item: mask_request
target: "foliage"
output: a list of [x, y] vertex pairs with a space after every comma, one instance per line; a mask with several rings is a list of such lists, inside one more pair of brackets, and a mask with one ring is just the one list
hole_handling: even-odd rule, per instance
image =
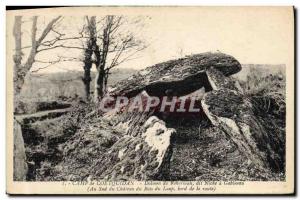
[[[285, 171], [284, 167], [285, 165], [285, 143], [286, 137], [285, 133], [286, 119], [286, 79], [285, 75], [283, 71], [274, 72], [269, 74], [263, 73], [262, 69], [256, 68], [251, 68], [250, 72], [245, 81], [240, 82], [242, 87], [243, 87], [246, 97], [249, 98], [253, 106], [254, 113], [261, 122], [267, 133], [272, 137], [268, 137], [271, 141], [268, 142], [272, 149], [279, 153], [279, 158], [275, 158], [283, 165], [279, 166], [275, 163], [272, 164], [275, 171]], [[269, 160], [274, 160], [274, 158], [270, 158]], [[258, 145], [261, 142], [257, 141]]]
[[255, 106], [256, 106], [263, 112], [267, 113], [281, 117], [285, 116], [285, 111], [286, 107], [285, 102], [285, 86], [286, 80], [285, 75], [283, 71], [279, 71], [274, 74], [266, 74], [262, 72], [262, 69], [250, 67], [250, 72], [245, 81], [241, 81], [241, 85], [246, 95], [251, 98]]

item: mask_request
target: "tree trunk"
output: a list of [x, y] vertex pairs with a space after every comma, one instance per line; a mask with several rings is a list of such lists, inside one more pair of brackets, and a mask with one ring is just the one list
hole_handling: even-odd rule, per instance
[[92, 60], [91, 62], [93, 52], [92, 50], [91, 41], [88, 42], [88, 47], [85, 51], [84, 69], [84, 78], [83, 76], [82, 80], [85, 86], [85, 91], [86, 99], [88, 102], [90, 95], [90, 91], [91, 73], [90, 71], [92, 66]]
[[98, 72], [96, 77], [95, 84], [95, 102], [99, 102], [99, 101], [104, 95], [104, 82], [106, 73], [105, 72], [106, 61], [110, 43], [110, 34], [111, 22], [112, 18], [109, 16], [107, 19], [107, 23], [103, 31], [102, 48], [102, 52], [99, 51], [99, 47], [97, 44], [96, 47], [95, 52], [97, 59], [96, 67]]
[[15, 19], [14, 31], [13, 32], [15, 39], [15, 46], [16, 44], [15, 51], [15, 55], [13, 56], [14, 62], [14, 91], [15, 95], [20, 93], [21, 89], [21, 87], [18, 83], [18, 72], [21, 67], [22, 58], [23, 54], [22, 49], [22, 34], [21, 30], [22, 22], [22, 17], [20, 16], [16, 16]]
[[20, 78], [19, 69], [23, 68], [22, 67], [21, 65], [23, 53], [21, 47], [22, 49], [22, 42], [21, 38], [22, 32], [21, 33], [22, 17], [20, 16], [16, 16], [15, 18], [15, 22], [14, 26], [13, 33], [15, 40], [15, 53], [13, 57], [14, 63], [14, 110], [16, 113], [16, 108], [18, 107], [19, 101], [19, 96], [21, 89], [22, 85], [19, 78]]
[[102, 97], [104, 96], [104, 86], [105, 72], [103, 68], [97, 68], [97, 72], [95, 80], [95, 85], [94, 100], [95, 102], [99, 102]]
[[105, 75], [104, 84], [104, 89], [105, 93], [106, 93], [108, 89], [107, 90], [108, 78], [110, 73], [108, 72], [110, 71], [106, 71]]
[[89, 19], [90, 18], [86, 17], [88, 25], [88, 31], [89, 37], [87, 43], [87, 49], [85, 50], [84, 57], [84, 75], [83, 79], [82, 79], [85, 86], [86, 100], [89, 100], [90, 96], [90, 83], [92, 79], [91, 78], [91, 70], [93, 62], [92, 59], [93, 54], [95, 49], [97, 49], [97, 39], [96, 22], [96, 18], [97, 17], [93, 16]]
[[[15, 53], [13, 57], [14, 63], [14, 112], [16, 113], [18, 109], [19, 105], [19, 98], [23, 81], [22, 77], [26, 76], [22, 70], [23, 66], [22, 65], [22, 58], [23, 54], [22, 49], [22, 39], [21, 41], [22, 35], [21, 29], [22, 23], [22, 16], [15, 16], [15, 22], [14, 26], [13, 33], [15, 40]], [[14, 142], [13, 173], [13, 177], [15, 181], [25, 181], [27, 173], [28, 168], [26, 160], [25, 147], [22, 133], [21, 128], [19, 123], [14, 119], [14, 125], [13, 134]]]
[[86, 69], [85, 67], [84, 74], [84, 75], [83, 79], [82, 79], [85, 86], [85, 96], [87, 101], [89, 100], [90, 96], [90, 83], [91, 81], [90, 68]]
[[19, 104], [19, 98], [22, 86], [23, 86], [25, 79], [26, 75], [32, 66], [35, 60], [34, 61], [37, 51], [36, 33], [37, 29], [36, 25], [37, 23], [37, 16], [33, 16], [32, 33], [32, 45], [30, 53], [28, 58], [25, 64], [23, 66], [21, 63], [23, 52], [22, 54], [21, 47], [21, 26], [22, 20], [21, 22], [21, 17], [15, 17], [14, 34], [16, 46], [16, 52], [14, 56], [14, 64], [15, 62], [14, 69], [14, 95], [15, 93], [14, 100], [14, 111], [17, 112]]

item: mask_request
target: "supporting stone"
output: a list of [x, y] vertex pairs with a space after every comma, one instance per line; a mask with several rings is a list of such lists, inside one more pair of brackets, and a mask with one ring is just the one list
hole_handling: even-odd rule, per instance
[[13, 133], [14, 143], [14, 157], [13, 162], [14, 160], [13, 166], [14, 174], [13, 172], [14, 180], [15, 181], [25, 181], [26, 179], [27, 172], [28, 168], [26, 161], [26, 157], [25, 150], [24, 142], [22, 134], [21, 126], [15, 119], [14, 122], [14, 129]]

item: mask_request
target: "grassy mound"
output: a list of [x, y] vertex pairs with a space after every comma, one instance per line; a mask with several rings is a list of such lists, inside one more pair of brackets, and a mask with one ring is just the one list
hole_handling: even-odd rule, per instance
[[[286, 87], [286, 80], [284, 72], [280, 71], [270, 74], [265, 74], [256, 68], [250, 68], [250, 72], [245, 81], [241, 81], [241, 85], [245, 91], [245, 95], [249, 98], [254, 107], [254, 113], [259, 119], [262, 123], [264, 127], [267, 131], [273, 137], [269, 137], [272, 141], [269, 142], [269, 144], [280, 156], [276, 158], [269, 158], [269, 161], [274, 160], [278, 161], [272, 164], [273, 170], [277, 172], [280, 171], [285, 172], [285, 142], [286, 138], [285, 134], [286, 118], [286, 100], [285, 102], [286, 94], [285, 95]], [[278, 163], [282, 163], [279, 166]], [[259, 145], [263, 146], [264, 144]]]

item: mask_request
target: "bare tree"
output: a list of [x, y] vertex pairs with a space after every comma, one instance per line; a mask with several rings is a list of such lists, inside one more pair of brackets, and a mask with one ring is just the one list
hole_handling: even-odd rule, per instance
[[122, 16], [114, 16], [110, 15], [105, 17], [100, 21], [99, 26], [99, 32], [98, 37], [100, 40], [94, 49], [96, 60], [95, 62], [97, 71], [95, 82], [94, 101], [99, 101], [107, 91], [107, 84], [109, 75], [111, 69], [119, 65], [124, 62], [130, 60], [138, 52], [142, 50], [146, 47], [143, 42], [135, 37], [134, 32], [127, 28], [132, 28], [134, 27], [129, 25], [130, 23], [128, 19]]
[[84, 67], [83, 65], [84, 71], [84, 75], [82, 79], [85, 86], [86, 99], [89, 100], [90, 90], [91, 74], [91, 70], [93, 62], [92, 57], [97, 44], [96, 45], [97, 40], [96, 27], [96, 17], [94, 16], [89, 19], [90, 18], [86, 17], [87, 23], [88, 24], [87, 29], [88, 38], [86, 44], [86, 48], [84, 51]]
[[[34, 62], [38, 62], [42, 64], [49, 64], [31, 71], [35, 72], [48, 67], [59, 62], [68, 61], [78, 61], [83, 62], [84, 75], [82, 79], [85, 86], [86, 98], [89, 99], [90, 93], [91, 71], [93, 65], [95, 65], [97, 71], [95, 80], [94, 99], [96, 102], [104, 95], [107, 90], [107, 84], [111, 69], [120, 64], [134, 58], [134, 55], [145, 48], [144, 44], [140, 39], [139, 41], [134, 33], [130, 28], [134, 28], [140, 21], [129, 20], [128, 18], [121, 16], [106, 16], [97, 21], [95, 16], [89, 17], [86, 16], [87, 25], [83, 25], [83, 27], [77, 36], [67, 36], [54, 29], [54, 24], [61, 18], [59, 17], [52, 20], [45, 29], [40, 39], [34, 40], [36, 37], [36, 29], [37, 17], [33, 17], [32, 34], [32, 45], [24, 48], [31, 48], [31, 52], [25, 65], [26, 67], [19, 67], [16, 69], [22, 69], [28, 72]], [[45, 61], [35, 59], [35, 55], [40, 52], [56, 49], [59, 48], [79, 50], [83, 50], [84, 54], [83, 58], [63, 58], [59, 56], [57, 60]], [[51, 38], [46, 41], [44, 39], [51, 30], [56, 36]], [[65, 43], [69, 40], [77, 40], [81, 42], [71, 45], [71, 43]], [[23, 82], [15, 85], [22, 86], [24, 79], [16, 77], [16, 80]], [[18, 77], [24, 77], [24, 73], [21, 75]], [[18, 55], [17, 50], [15, 55]], [[21, 56], [22, 53], [20, 48]]]
[[[37, 21], [38, 17], [36, 16], [32, 17], [31, 37], [31, 46], [27, 47], [22, 47], [22, 16], [16, 16], [15, 21], [13, 33], [15, 40], [16, 49], [15, 47], [15, 53], [13, 57], [14, 61], [14, 95], [15, 111], [19, 104], [19, 97], [21, 89], [24, 83], [25, 77], [32, 67], [35, 61], [36, 55], [40, 52], [44, 50], [43, 47], [46, 43], [44, 40], [51, 31], [54, 31], [54, 26], [62, 16], [59, 16], [51, 20], [43, 30], [40, 36], [37, 39]], [[31, 48], [26, 62], [22, 64], [23, 55], [22, 48]]]
[[[46, 27], [42, 32], [41, 36], [37, 39], [37, 16], [32, 17], [31, 39], [31, 43], [29, 55], [25, 63], [22, 65], [22, 60], [24, 55], [22, 51], [22, 16], [15, 16], [15, 23], [13, 29], [13, 34], [15, 41], [15, 54], [13, 55], [14, 65], [14, 112], [17, 112], [19, 105], [19, 97], [25, 78], [26, 74], [30, 71], [35, 60], [36, 55], [39, 51], [39, 49], [42, 45], [44, 40], [49, 33], [53, 28], [54, 24], [61, 18], [60, 16], [50, 21]], [[26, 176], [28, 168], [26, 161], [26, 157], [23, 137], [20, 125], [15, 119], [14, 122], [14, 180], [22, 181], [26, 180]]]

